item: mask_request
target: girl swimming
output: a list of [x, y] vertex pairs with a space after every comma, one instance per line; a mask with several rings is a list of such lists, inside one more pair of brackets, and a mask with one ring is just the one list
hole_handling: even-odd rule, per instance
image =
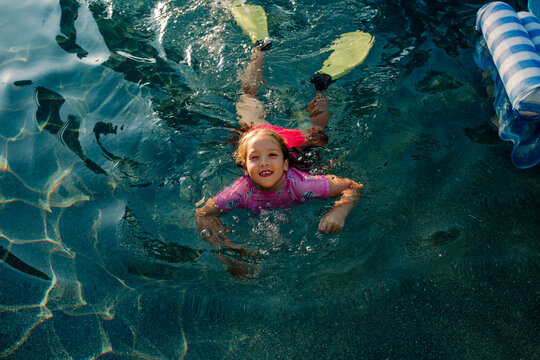
[[[263, 82], [263, 68], [265, 53], [270, 47], [264, 10], [260, 6], [248, 5], [238, 2], [233, 5], [232, 11], [236, 21], [250, 37], [254, 45], [250, 60], [241, 78], [241, 94], [236, 105], [236, 109], [242, 134], [235, 152], [236, 164], [243, 168], [243, 175], [196, 210], [196, 220], [197, 228], [203, 239], [218, 249], [224, 246], [244, 256], [249, 254], [243, 249], [232, 243], [226, 235], [228, 230], [217, 216], [237, 208], [249, 209], [255, 212], [270, 208], [287, 208], [299, 205], [308, 200], [318, 198], [341, 197], [319, 222], [318, 231], [329, 234], [338, 232], [343, 229], [347, 217], [362, 195], [362, 185], [352, 180], [331, 175], [310, 175], [290, 165], [303, 165], [297, 161], [304, 151], [312, 147], [325, 145], [328, 141], [324, 131], [330, 118], [329, 103], [325, 97], [329, 85], [363, 61], [373, 42], [371, 35], [359, 32], [345, 34], [347, 38], [345, 46], [339, 46], [343, 59], [338, 59], [338, 66], [326, 62], [322, 69], [311, 78], [311, 82], [315, 85], [316, 95], [306, 109], [310, 114], [311, 126], [306, 130], [286, 129], [269, 124], [265, 117], [264, 107], [258, 96], [258, 92]], [[247, 277], [252, 272], [246, 263], [235, 261], [219, 255], [219, 259], [230, 267], [228, 271], [238, 277]], [[355, 38], [364, 36], [363, 47]], [[350, 42], [350, 36], [356, 40]]]
[[338, 232], [344, 228], [345, 220], [362, 195], [362, 185], [352, 180], [331, 175], [310, 175], [290, 166], [290, 153], [284, 139], [271, 129], [260, 128], [244, 133], [239, 142], [235, 154], [236, 163], [243, 168], [243, 175], [236, 180], [229, 186], [210, 199], [201, 207], [196, 210], [196, 222], [198, 231], [204, 239], [219, 250], [222, 245], [242, 255], [248, 255], [244, 250], [230, 241], [225, 234], [229, 231], [217, 216], [237, 208], [249, 209], [255, 212], [270, 208], [287, 208], [299, 205], [311, 199], [320, 198], [340, 198], [328, 212], [324, 215], [319, 224], [318, 230], [324, 233], [330, 234]]

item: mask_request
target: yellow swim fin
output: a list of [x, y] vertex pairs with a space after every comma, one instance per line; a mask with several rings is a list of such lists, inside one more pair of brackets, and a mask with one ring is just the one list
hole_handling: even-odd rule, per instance
[[359, 31], [345, 33], [335, 40], [329, 48], [322, 52], [333, 51], [330, 55], [327, 60], [324, 61], [323, 66], [317, 73], [328, 74], [331, 78], [334, 81], [349, 73], [352, 69], [362, 63], [365, 59], [374, 43], [375, 39], [371, 34], [357, 30]]
[[249, 35], [253, 44], [263, 40], [268, 37], [267, 19], [265, 11], [261, 6], [255, 5], [249, 5], [239, 0], [237, 0], [232, 4], [231, 11], [236, 22], [243, 30], [245, 34]]

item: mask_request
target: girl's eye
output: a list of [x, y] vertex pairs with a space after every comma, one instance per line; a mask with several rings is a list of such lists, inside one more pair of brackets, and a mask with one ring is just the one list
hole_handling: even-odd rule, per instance
[[257, 160], [258, 158], [258, 156], [252, 156], [251, 155], [250, 160]]

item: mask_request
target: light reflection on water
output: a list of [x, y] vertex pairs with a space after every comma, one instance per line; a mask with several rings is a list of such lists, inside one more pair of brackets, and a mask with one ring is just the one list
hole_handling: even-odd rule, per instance
[[[325, 57], [319, 54], [338, 34], [359, 27], [376, 35], [376, 44], [364, 65], [330, 87], [333, 115], [328, 131], [331, 143], [319, 152], [321, 170], [364, 182], [366, 196], [351, 215], [342, 234], [328, 236], [317, 233], [317, 222], [331, 204], [317, 200], [288, 211], [269, 211], [257, 217], [241, 212], [223, 216], [232, 231], [231, 238], [258, 256], [243, 260], [257, 272], [254, 281], [232, 279], [217, 259], [215, 250], [199, 238], [194, 226], [194, 203], [213, 195], [239, 175], [231, 160], [230, 131], [236, 124], [234, 103], [240, 83], [235, 79], [249, 57], [249, 44], [228, 13], [228, 1], [86, 2], [50, 1], [3, 2], [0, 17], [0, 262], [0, 356], [14, 358], [160, 358], [307, 358], [374, 358], [457, 358], [466, 350], [472, 356], [533, 358], [539, 347], [534, 329], [539, 317], [534, 283], [538, 283], [538, 169], [519, 171], [511, 166], [508, 147], [484, 128], [492, 112], [471, 59], [473, 36], [461, 30], [471, 25], [480, 2], [458, 5], [433, 0], [413, 6], [404, 2], [396, 13], [393, 2], [264, 2], [275, 47], [266, 56], [264, 98], [271, 122], [284, 126], [305, 126], [308, 119], [304, 109], [314, 93], [308, 79]], [[500, 333], [516, 342], [512, 350], [501, 345]]]

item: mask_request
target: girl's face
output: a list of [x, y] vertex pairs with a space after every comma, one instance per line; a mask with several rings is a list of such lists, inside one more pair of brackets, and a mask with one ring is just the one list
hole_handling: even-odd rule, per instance
[[247, 142], [246, 150], [246, 170], [248, 175], [259, 189], [269, 191], [277, 191], [283, 189], [285, 176], [284, 172], [288, 169], [288, 160], [284, 160], [283, 154], [277, 141], [270, 136], [262, 134], [255, 136]]

